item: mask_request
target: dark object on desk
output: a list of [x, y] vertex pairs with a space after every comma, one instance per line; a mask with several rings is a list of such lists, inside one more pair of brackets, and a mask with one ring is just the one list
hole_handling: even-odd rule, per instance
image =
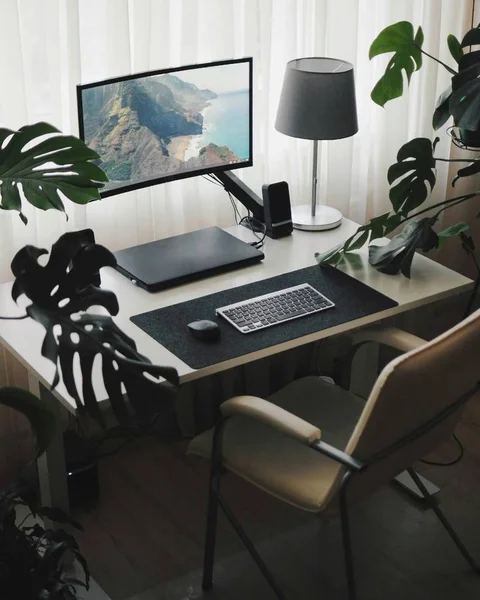
[[284, 237], [291, 234], [293, 229], [289, 191], [287, 182], [283, 181], [275, 183], [262, 185], [262, 191], [265, 217], [266, 235], [274, 239]]
[[220, 329], [218, 323], [208, 320], [199, 320], [188, 323], [188, 328], [194, 337], [202, 341], [209, 342], [217, 342], [220, 338]]
[[150, 293], [256, 263], [264, 258], [265, 254], [217, 227], [211, 227], [121, 250], [115, 253], [117, 261], [117, 270]]
[[[206, 296], [132, 317], [131, 321], [191, 367], [197, 369], [228, 360], [254, 352], [351, 321], [386, 310], [399, 304], [339, 270], [329, 267], [313, 266], [282, 275]], [[207, 345], [186, 334], [186, 325], [200, 315], [214, 315], [216, 308], [296, 285], [307, 282], [335, 303], [335, 310], [328, 310], [300, 319], [289, 321], [274, 327], [269, 328], [254, 335], [244, 335], [225, 322], [219, 322], [222, 338], [220, 343]]]

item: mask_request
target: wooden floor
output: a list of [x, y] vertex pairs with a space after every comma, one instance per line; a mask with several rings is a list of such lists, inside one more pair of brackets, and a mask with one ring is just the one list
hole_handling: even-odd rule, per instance
[[[185, 442], [166, 443], [152, 438], [138, 440], [116, 454], [100, 461], [101, 502], [93, 511], [76, 515], [86, 530], [78, 539], [95, 579], [113, 600], [176, 600], [201, 597], [200, 580], [208, 466], [198, 458], [184, 456]], [[471, 572], [431, 511], [410, 500], [394, 485], [383, 489], [354, 511], [352, 526], [360, 597], [370, 600], [399, 599], [446, 600], [480, 598], [480, 577]], [[299, 511], [270, 498], [230, 474], [223, 479], [225, 495], [283, 586], [288, 598], [307, 600], [311, 598], [344, 599], [344, 579], [338, 521], [334, 518], [326, 520]], [[473, 401], [456, 431], [466, 448], [465, 458], [454, 467], [429, 467], [419, 464], [417, 468], [441, 487], [441, 505], [467, 544], [480, 560], [480, 401]], [[267, 599], [273, 596], [228, 525], [222, 520], [218, 542], [217, 586], [205, 597], [212, 599]], [[447, 461], [458, 449], [453, 442], [439, 449], [434, 458]]]

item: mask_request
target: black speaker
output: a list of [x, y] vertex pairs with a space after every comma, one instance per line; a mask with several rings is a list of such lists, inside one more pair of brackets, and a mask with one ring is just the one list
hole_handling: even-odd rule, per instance
[[291, 209], [289, 191], [287, 182], [284, 181], [275, 183], [262, 185], [262, 190], [266, 231], [266, 235], [274, 239], [290, 235], [293, 229], [291, 214]]

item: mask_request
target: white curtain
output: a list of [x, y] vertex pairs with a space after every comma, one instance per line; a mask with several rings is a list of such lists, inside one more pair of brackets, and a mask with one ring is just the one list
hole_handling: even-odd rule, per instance
[[[360, 132], [353, 138], [321, 143], [320, 190], [321, 201], [338, 207], [347, 216], [359, 222], [389, 208], [386, 172], [401, 144], [416, 135], [432, 135], [430, 119], [436, 97], [448, 84], [448, 74], [428, 57], [420, 77], [413, 77], [410, 94], [382, 109], [372, 103], [368, 95], [387, 61], [381, 58], [368, 62], [368, 46], [381, 29], [398, 20], [409, 20], [425, 29], [425, 50], [449, 62], [445, 39], [449, 32], [461, 36], [471, 23], [472, 0], [0, 0], [0, 125], [13, 128], [41, 120], [49, 121], [63, 131], [77, 133], [75, 85], [125, 74], [187, 64], [247, 56], [254, 57], [254, 167], [237, 172], [259, 194], [262, 183], [287, 180], [293, 204], [309, 201], [311, 176], [311, 142], [281, 136], [273, 127], [286, 61], [301, 56], [331, 56], [351, 61], [355, 67]], [[11, 278], [9, 264], [15, 252], [26, 243], [48, 247], [62, 232], [91, 226], [99, 242], [113, 250], [214, 224], [226, 227], [234, 222], [233, 212], [225, 192], [199, 177], [108, 198], [85, 207], [67, 204], [69, 220], [52, 210], [44, 213], [25, 205], [29, 223], [25, 227], [15, 213], [0, 212], [0, 282]], [[436, 196], [445, 195], [445, 174], [441, 174]], [[448, 157], [448, 141], [437, 149]]]

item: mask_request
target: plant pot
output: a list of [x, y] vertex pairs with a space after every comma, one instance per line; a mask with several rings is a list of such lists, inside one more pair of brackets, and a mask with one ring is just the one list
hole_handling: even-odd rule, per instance
[[459, 128], [458, 133], [459, 131], [459, 138], [462, 143], [469, 148], [480, 148], [480, 130], [473, 131], [465, 129]]

